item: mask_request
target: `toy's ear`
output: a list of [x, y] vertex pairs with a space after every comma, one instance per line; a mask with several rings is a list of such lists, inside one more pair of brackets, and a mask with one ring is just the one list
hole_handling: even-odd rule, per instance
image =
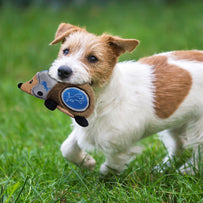
[[61, 23], [58, 28], [55, 35], [55, 39], [49, 44], [51, 45], [55, 44], [65, 39], [65, 37], [72, 33], [73, 32], [74, 32], [78, 31], [83, 30], [83, 29], [77, 26], [76, 26], [69, 24], [65, 23]]
[[116, 36], [106, 35], [105, 34], [101, 37], [104, 37], [107, 42], [111, 47], [116, 54], [118, 56], [119, 56], [123, 53], [128, 52], [132, 52], [137, 46], [140, 43], [139, 40], [133, 39], [124, 39]]
[[32, 79], [24, 83], [19, 83], [18, 86], [21, 90], [27, 93], [32, 95], [32, 91], [31, 91], [33, 87], [37, 85], [38, 84], [37, 73]]

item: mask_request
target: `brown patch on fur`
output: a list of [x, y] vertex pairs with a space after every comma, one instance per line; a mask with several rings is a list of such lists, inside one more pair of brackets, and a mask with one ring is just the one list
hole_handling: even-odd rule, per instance
[[203, 62], [203, 52], [199, 51], [193, 50], [191, 51], [174, 51], [172, 54], [177, 57], [177, 59], [181, 60], [182, 59], [183, 59], [191, 61], [198, 61]]
[[167, 118], [172, 115], [183, 101], [188, 94], [192, 84], [192, 80], [191, 76], [189, 72], [175, 65], [168, 64], [166, 56], [153, 56], [149, 57], [144, 57], [138, 61], [145, 64], [154, 65], [154, 69], [155, 81], [153, 81], [155, 88], [155, 103], [154, 101], [155, 106], [154, 108], [157, 115], [161, 118]]
[[89, 61], [87, 60], [83, 60], [83, 61], [86, 65], [87, 66], [92, 79], [93, 84], [96, 85], [102, 86], [104, 84], [109, 81], [112, 74], [113, 69], [115, 66], [116, 65], [118, 56], [117, 53], [112, 46], [106, 39], [104, 36], [101, 36], [97, 37], [98, 42], [94, 43], [94, 47], [88, 54], [87, 52], [87, 56], [89, 55], [93, 55], [97, 57], [98, 58], [98, 62], [94, 63], [89, 63]]

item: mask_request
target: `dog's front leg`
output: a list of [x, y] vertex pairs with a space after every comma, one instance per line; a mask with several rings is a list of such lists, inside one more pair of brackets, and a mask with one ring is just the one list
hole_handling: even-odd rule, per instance
[[127, 168], [127, 164], [134, 159], [136, 154], [140, 153], [142, 151], [141, 147], [135, 146], [133, 146], [127, 150], [119, 153], [111, 153], [106, 155], [106, 159], [104, 163], [102, 164], [100, 168], [100, 172], [104, 175], [113, 174], [120, 174]]
[[81, 150], [82, 149], [78, 146], [76, 136], [76, 131], [73, 131], [69, 136], [63, 143], [61, 146], [61, 150], [62, 154], [66, 160], [67, 160], [81, 167], [84, 167], [90, 170], [93, 170], [95, 166], [96, 162], [92, 157], [85, 152]]
[[101, 165], [100, 169], [100, 173], [104, 175], [113, 174], [118, 174], [118, 175], [126, 169], [126, 166], [128, 162], [126, 159], [126, 155], [124, 154], [113, 154], [115, 155], [110, 155], [106, 156], [106, 158], [105, 162]]

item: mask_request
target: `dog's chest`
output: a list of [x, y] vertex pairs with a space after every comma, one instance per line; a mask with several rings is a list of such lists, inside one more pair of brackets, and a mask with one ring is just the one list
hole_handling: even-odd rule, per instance
[[135, 62], [128, 62], [128, 64], [123, 63], [117, 67], [113, 74], [112, 79], [108, 85], [103, 89], [95, 93], [96, 97], [96, 101], [94, 113], [88, 118], [89, 124], [87, 128], [82, 129], [82, 136], [79, 137], [81, 145], [85, 143], [89, 146], [88, 149], [94, 146], [101, 149], [108, 146], [109, 148], [128, 145], [133, 141], [133, 142], [141, 138], [144, 133], [145, 128], [148, 122], [153, 114], [153, 100], [152, 79], [150, 73], [150, 68], [142, 67], [144, 74], [141, 74], [140, 69], [136, 70], [135, 66]]

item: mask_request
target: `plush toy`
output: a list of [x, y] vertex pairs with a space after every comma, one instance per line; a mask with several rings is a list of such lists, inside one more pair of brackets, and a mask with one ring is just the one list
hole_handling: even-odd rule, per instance
[[23, 83], [19, 83], [18, 86], [21, 90], [38, 98], [45, 100], [45, 105], [48, 109], [52, 110], [58, 109], [69, 116], [74, 118], [77, 123], [83, 127], [88, 126], [88, 121], [85, 119], [90, 116], [94, 109], [94, 93], [92, 88], [89, 84], [79, 85], [73, 85], [57, 81], [49, 76], [48, 71], [43, 71], [37, 73], [30, 81]]

